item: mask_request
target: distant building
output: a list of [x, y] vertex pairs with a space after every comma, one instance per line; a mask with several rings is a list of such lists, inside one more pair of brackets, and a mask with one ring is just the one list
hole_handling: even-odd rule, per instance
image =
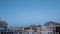
[[8, 23], [5, 21], [0, 21], [0, 34], [6, 34], [7, 29], [8, 25], [7, 27]]
[[13, 28], [15, 27], [11, 28], [8, 28], [8, 23], [5, 21], [0, 21], [0, 34], [60, 34], [60, 24], [59, 23], [51, 22], [46, 22], [44, 25], [44, 27], [41, 27], [41, 25], [35, 26], [37, 25], [33, 25], [26, 27], [19, 27]]
[[45, 31], [42, 31], [42, 33], [51, 34], [56, 34], [56, 27], [60, 25], [59, 23], [51, 22], [47, 22], [43, 28], [45, 29], [41, 29]]
[[46, 28], [45, 26], [41, 28], [41, 34], [48, 34], [47, 31], [47, 26]]
[[7, 34], [22, 34], [21, 28], [10, 28], [9, 30], [8, 28]]
[[41, 25], [38, 26], [32, 25], [29, 27], [25, 28], [25, 34], [41, 34]]

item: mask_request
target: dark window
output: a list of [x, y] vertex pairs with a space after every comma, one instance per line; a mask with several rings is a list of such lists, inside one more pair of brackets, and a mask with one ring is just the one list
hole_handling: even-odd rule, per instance
[[49, 27], [46, 28], [49, 29]]
[[49, 33], [52, 34], [52, 32]]

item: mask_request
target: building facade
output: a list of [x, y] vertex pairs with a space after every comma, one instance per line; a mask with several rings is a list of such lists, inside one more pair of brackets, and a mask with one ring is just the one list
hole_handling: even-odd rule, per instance
[[7, 27], [8, 29], [7, 25], [8, 25], [6, 21], [0, 21], [0, 34], [6, 34], [7, 32]]
[[60, 26], [60, 24], [59, 23], [51, 22], [47, 22], [44, 26], [43, 28], [42, 26], [42, 34], [57, 34], [56, 31], [56, 27]]

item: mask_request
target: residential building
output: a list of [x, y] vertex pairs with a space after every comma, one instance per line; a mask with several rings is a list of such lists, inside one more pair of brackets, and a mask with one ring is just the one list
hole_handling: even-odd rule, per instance
[[40, 26], [31, 25], [30, 27], [26, 27], [25, 29], [25, 33], [28, 34], [41, 34], [41, 26], [39, 25]]
[[[50, 34], [56, 34], [56, 27], [60, 25], [59, 23], [51, 22], [46, 22], [46, 23], [42, 29], [42, 30], [45, 30], [41, 32], [43, 33]], [[44, 28], [45, 29], [43, 29], [43, 28]]]
[[5, 21], [0, 21], [0, 34], [6, 34], [7, 29], [8, 25], [7, 27], [8, 23]]
[[7, 34], [22, 34], [21, 28], [10, 28], [9, 30], [8, 28]]
[[5, 21], [0, 21], [0, 34], [60, 34], [60, 24], [59, 23], [51, 22], [46, 22], [44, 25], [44, 27], [41, 27], [41, 25], [35, 26], [37, 25], [33, 25], [26, 27], [19, 27], [13, 28], [15, 27], [11, 28], [8, 28], [8, 23]]

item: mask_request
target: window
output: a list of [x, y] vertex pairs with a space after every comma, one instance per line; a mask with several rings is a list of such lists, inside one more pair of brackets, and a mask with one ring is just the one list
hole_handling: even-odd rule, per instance
[[49, 27], [46, 28], [49, 29]]
[[52, 34], [52, 32], [49, 33]]
[[52, 27], [50, 27], [50, 31], [52, 31]]

